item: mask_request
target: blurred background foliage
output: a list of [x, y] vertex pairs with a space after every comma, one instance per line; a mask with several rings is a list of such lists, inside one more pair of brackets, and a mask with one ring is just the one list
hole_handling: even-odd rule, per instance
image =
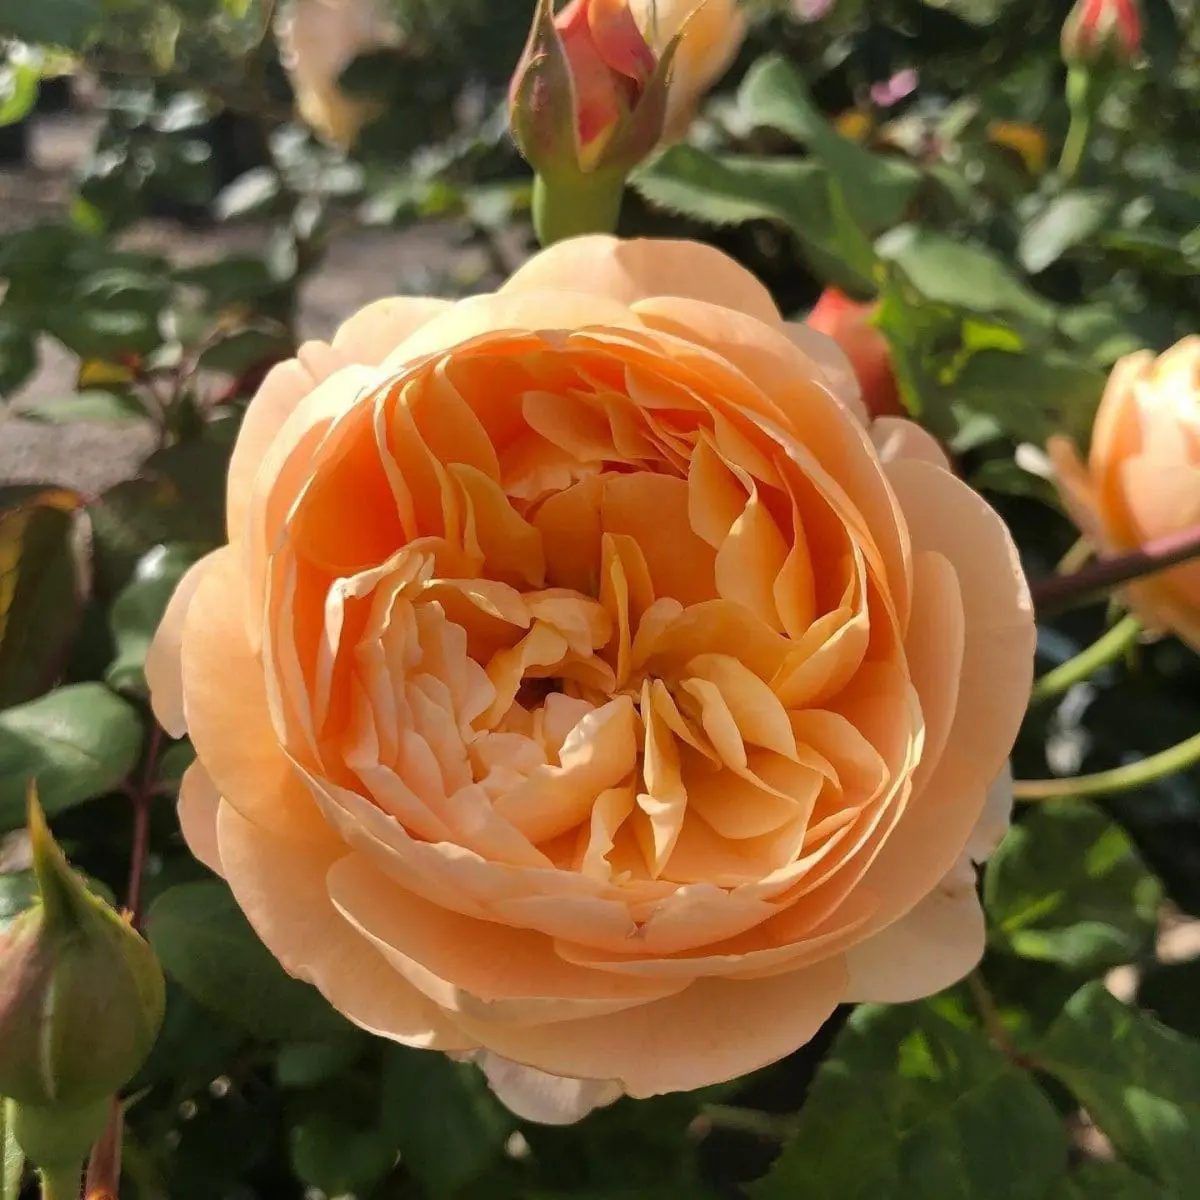
[[[19, 401], [26, 420], [154, 426], [156, 446], [135, 475], [93, 496], [52, 480], [0, 487], [0, 836], [0, 928], [29, 902], [24, 785], [35, 774], [56, 832], [76, 866], [118, 899], [125, 893], [134, 811], [150, 815], [145, 927], [170, 979], [166, 1027], [128, 1096], [122, 1196], [131, 1200], [319, 1197], [657, 1200], [750, 1195], [762, 1200], [1175, 1198], [1193, 1195], [1200, 1158], [1200, 958], [1185, 935], [1200, 912], [1200, 777], [1193, 771], [1104, 803], [1068, 802], [1023, 809], [982, 885], [993, 931], [985, 964], [972, 980], [924, 1004], [841, 1012], [814, 1044], [753, 1078], [703, 1093], [614, 1106], [567, 1130], [520, 1124], [496, 1103], [473, 1068], [375, 1041], [346, 1024], [311, 988], [287, 978], [258, 942], [223, 886], [186, 853], [170, 801], [191, 750], [160, 735], [148, 712], [142, 661], [171, 589], [191, 561], [224, 540], [222, 478], [242, 408], [268, 367], [295, 349], [298, 294], [333, 245], [356, 230], [447, 218], [484, 264], [458, 291], [489, 287], [529, 250], [529, 176], [509, 143], [503, 97], [529, 23], [529, 0], [394, 0], [397, 43], [351, 63], [341, 86], [375, 107], [351, 151], [324, 143], [298, 122], [273, 35], [273, 5], [251, 0], [0, 0], [0, 150], [20, 157], [30, 115], [70, 78], [104, 113], [94, 150], [63, 213], [0, 233], [0, 397], [18, 393], [50, 338], [77, 363], [72, 393]], [[1067, 181], [1055, 169], [1068, 125], [1058, 38], [1069, 0], [795, 0], [763, 4], [739, 60], [691, 134], [639, 168], [624, 209], [623, 233], [692, 235], [719, 244], [762, 276], [787, 314], [802, 315], [830, 283], [878, 307], [905, 402], [1008, 518], [1032, 576], [1050, 574], [1076, 538], [1039, 473], [1036, 449], [1053, 430], [1085, 438], [1109, 368], [1121, 354], [1200, 330], [1200, 18], [1195, 0], [1145, 0], [1145, 63], [1110, 90], [1083, 170]], [[1168, 638], [1030, 713], [1013, 763], [1018, 777], [1064, 776], [1121, 764], [1186, 738], [1200, 728], [1200, 664]], [[256, 251], [189, 265], [130, 247], [125, 234], [147, 215], [195, 225], [254, 223], [266, 233]], [[1099, 606], [1042, 623], [1042, 667], [1069, 659], [1104, 629], [1110, 615]], [[6, 1166], [0, 1197], [19, 1195], [20, 1164]]]

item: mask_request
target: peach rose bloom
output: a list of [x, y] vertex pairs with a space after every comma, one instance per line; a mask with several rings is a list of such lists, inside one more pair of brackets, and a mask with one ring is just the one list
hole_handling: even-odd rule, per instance
[[[1200, 525], [1200, 335], [1189, 336], [1159, 357], [1146, 349], [1120, 360], [1113, 369], [1096, 417], [1086, 466], [1069, 439], [1054, 436], [1047, 445], [1061, 496], [1077, 526], [1101, 553], [1109, 555], [1132, 551], [1147, 542]], [[1196, 648], [1200, 648], [1200, 564], [1188, 563], [1124, 586], [1122, 596], [1151, 629], [1173, 631]]]
[[905, 1001], [939, 991], [973, 967], [985, 943], [971, 863], [985, 857], [1006, 826], [1009, 794], [1001, 776], [1031, 688], [1034, 629], [1028, 592], [1007, 529], [983, 500], [953, 475], [933, 439], [902, 419], [867, 424], [848, 364], [830, 339], [782, 319], [767, 291], [735, 262], [701, 244], [590, 237], [564, 241], [525, 264], [497, 293], [459, 301], [384, 298], [271, 372], [249, 409], [229, 467], [227, 544], [188, 572], [169, 608], [146, 664], [156, 715], [171, 735], [190, 734], [198, 756], [180, 791], [182, 829], [197, 856], [223, 876], [261, 938], [283, 964], [362, 1028], [409, 1045], [478, 1057], [511, 1107], [538, 1120], [566, 1120], [621, 1093], [642, 1096], [709, 1085], [769, 1064], [807, 1042], [841, 1001]]
[[280, 50], [280, 59], [292, 84], [298, 114], [307, 125], [331, 143], [345, 147], [353, 145], [363, 124], [375, 114], [378, 106], [371, 101], [346, 94], [340, 87], [340, 75], [359, 56], [400, 43], [401, 32], [387, 13], [383, 0], [292, 0], [276, 20], [275, 31]]
[[657, 55], [661, 56], [673, 38], [683, 29], [684, 33], [673, 62], [664, 140], [675, 140], [685, 135], [700, 103], [708, 91], [728, 69], [740, 48], [746, 32], [746, 21], [738, 0], [628, 0], [629, 8]]

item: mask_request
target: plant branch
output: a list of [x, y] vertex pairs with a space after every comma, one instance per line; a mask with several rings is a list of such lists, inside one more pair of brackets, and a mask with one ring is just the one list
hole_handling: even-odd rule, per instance
[[1030, 701], [1031, 705], [1037, 705], [1064, 694], [1077, 684], [1086, 681], [1111, 662], [1123, 655], [1135, 642], [1142, 629], [1140, 620], [1130, 614], [1115, 625], [1104, 635], [1082, 652], [1048, 672], [1035, 683]]
[[1134, 763], [1090, 775], [1041, 780], [1019, 780], [1014, 785], [1014, 798], [1019, 801], [1087, 798], [1117, 794], [1137, 789], [1200, 763], [1200, 733], [1159, 753]]
[[133, 824], [130, 866], [125, 905], [130, 913], [133, 927], [140, 930], [142, 917], [142, 878], [149, 851], [149, 829], [152, 804], [155, 793], [155, 775], [163, 731], [156, 721], [151, 731], [143, 773], [140, 783], [130, 792], [133, 808]]
[[1037, 581], [1030, 586], [1038, 617], [1046, 617], [1102, 599], [1120, 585], [1155, 574], [1200, 557], [1200, 525], [1147, 543], [1137, 550], [1097, 561], [1070, 574], [1058, 575]]

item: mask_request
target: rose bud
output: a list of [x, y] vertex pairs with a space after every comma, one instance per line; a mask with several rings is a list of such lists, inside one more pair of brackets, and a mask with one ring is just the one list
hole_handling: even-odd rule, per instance
[[552, 0], [539, 0], [527, 46], [510, 87], [510, 115], [514, 140], [538, 176], [534, 201], [535, 224], [543, 244], [582, 232], [603, 232], [615, 228], [626, 175], [654, 149], [662, 137], [667, 109], [667, 89], [673, 46], [658, 58], [638, 27], [626, 0], [573, 0], [556, 16]]
[[1112, 64], [1128, 64], [1138, 55], [1142, 40], [1142, 21], [1138, 0], [1078, 0], [1064, 24], [1061, 40], [1062, 57], [1068, 65], [1093, 67]]
[[[1047, 444], [1062, 501], [1085, 536], [1105, 556], [1121, 554], [1200, 525], [1200, 336], [1189, 336], [1159, 357], [1147, 349], [1123, 358], [1113, 369], [1094, 422], [1089, 455], [1085, 464], [1068, 438], [1056, 436]], [[1200, 650], [1200, 564], [1193, 561], [1125, 585], [1121, 595], [1150, 629], [1172, 631]]]
[[670, 78], [664, 140], [675, 140], [684, 136], [704, 96], [730, 65], [739, 50], [746, 33], [746, 21], [737, 0], [630, 0], [630, 6], [638, 25], [657, 54], [662, 55], [675, 38], [679, 37]]
[[141, 1066], [155, 1041], [164, 1013], [165, 991], [161, 970], [151, 949], [127, 922], [85, 886], [54, 841], [35, 796], [30, 796], [29, 829], [38, 893], [32, 906], [0, 934], [0, 1093], [16, 1101], [18, 1137], [27, 1155], [43, 1168], [82, 1158], [104, 1124], [109, 1096], [125, 1085]]
[[905, 415], [892, 365], [890, 348], [884, 336], [870, 321], [876, 305], [856, 302], [834, 286], [824, 291], [807, 319], [809, 327], [828, 335], [841, 347], [853, 368], [861, 390], [862, 401], [871, 417]]

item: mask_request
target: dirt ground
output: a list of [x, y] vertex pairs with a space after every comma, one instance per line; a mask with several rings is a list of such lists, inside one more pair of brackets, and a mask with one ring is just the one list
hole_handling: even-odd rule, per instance
[[[361, 230], [336, 243], [323, 267], [308, 281], [302, 298], [301, 333], [307, 337], [328, 337], [342, 319], [365, 302], [394, 292], [445, 291], [456, 280], [479, 274], [478, 252], [463, 248], [457, 226], [431, 223], [403, 231]], [[0, 402], [0, 483], [49, 481], [95, 492], [130, 475], [153, 441], [149, 430], [84, 423], [53, 427], [21, 420]], [[0, 169], [0, 231], [23, 227], [54, 215], [70, 198], [73, 174], [88, 155], [98, 127], [94, 117], [70, 114], [39, 119], [34, 131], [33, 166], [24, 170]], [[210, 261], [231, 253], [251, 252], [264, 241], [264, 227], [246, 224], [195, 230], [170, 222], [143, 222], [123, 240], [132, 248], [160, 252], [181, 266]], [[74, 391], [76, 361], [49, 340], [43, 345], [40, 371], [13, 400], [32, 395], [63, 395]]]

